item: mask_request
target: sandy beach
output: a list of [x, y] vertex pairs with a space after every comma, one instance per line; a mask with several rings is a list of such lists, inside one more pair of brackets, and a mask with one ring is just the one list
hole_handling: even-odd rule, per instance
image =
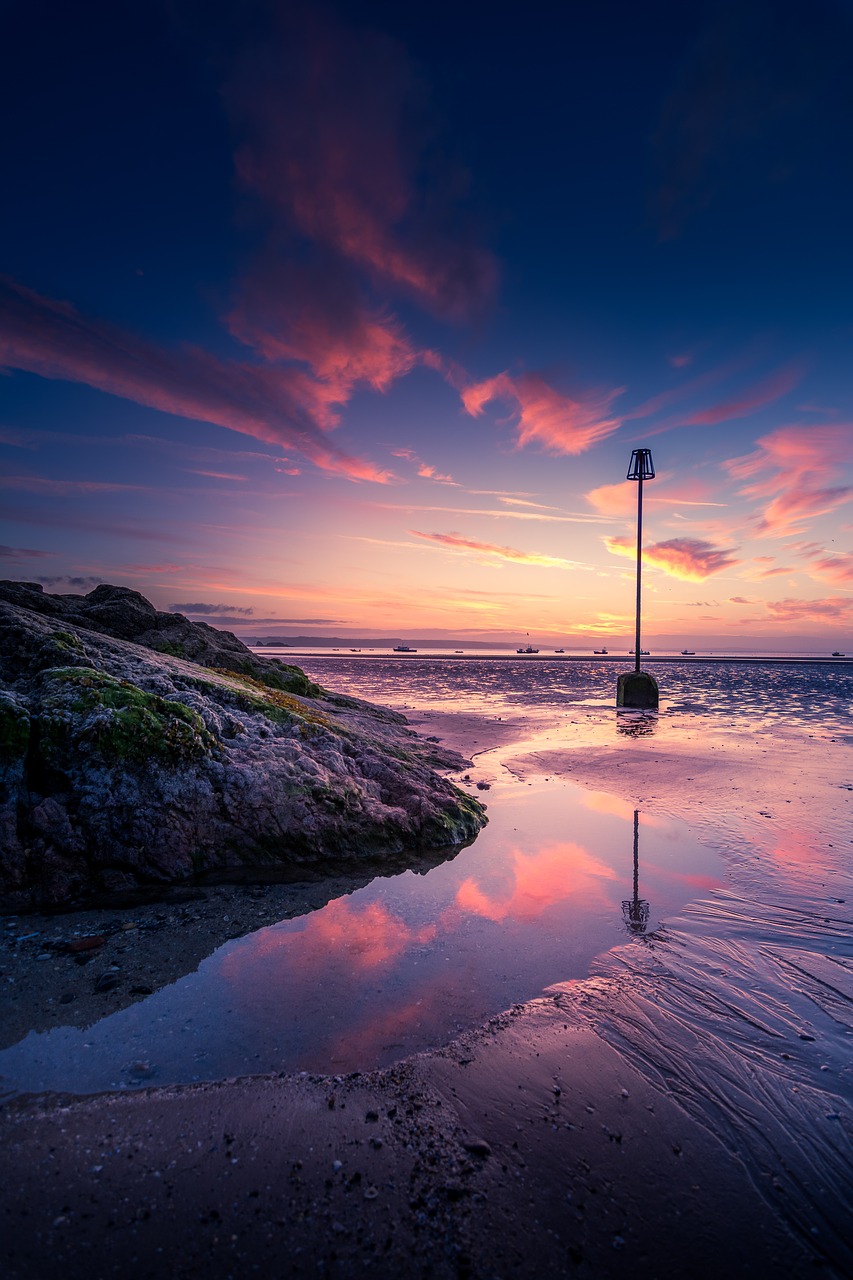
[[[849, 746], [827, 735], [744, 733], [742, 725], [684, 721], [676, 736], [635, 716], [614, 733], [612, 711], [590, 713], [583, 733], [567, 733], [562, 714], [498, 716], [433, 709], [408, 711], [412, 725], [473, 759], [466, 786], [489, 783], [492, 821], [498, 820], [499, 778], [570, 780], [686, 818], [726, 857], [727, 887], [696, 902], [639, 947], [618, 948], [596, 960], [590, 978], [556, 986], [438, 1048], [381, 1071], [335, 1076], [278, 1074], [77, 1099], [52, 1095], [14, 1098], [2, 1108], [2, 1257], [5, 1274], [16, 1280], [61, 1272], [67, 1276], [322, 1275], [683, 1277], [844, 1275], [850, 1271], [850, 903], [838, 873], [838, 848], [849, 848]], [[224, 914], [240, 929], [252, 924], [236, 914], [298, 911], [297, 895], [334, 896], [333, 886], [274, 886], [261, 901], [241, 887], [215, 886], [201, 899], [165, 904], [139, 967], [140, 985], [156, 954], [180, 973], [221, 940]], [[47, 1004], [48, 965], [33, 958], [12, 974], [33, 1002]], [[84, 1023], [91, 1011], [81, 1000], [75, 1013]], [[106, 916], [89, 912], [91, 930]]]

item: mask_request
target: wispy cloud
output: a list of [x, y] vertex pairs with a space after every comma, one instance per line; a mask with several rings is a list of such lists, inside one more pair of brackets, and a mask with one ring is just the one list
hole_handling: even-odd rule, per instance
[[417, 475], [421, 478], [434, 480], [436, 482], [456, 487], [460, 487], [451, 475], [442, 473], [434, 466], [426, 462], [414, 451], [408, 448], [396, 448], [391, 451], [393, 457], [402, 458], [415, 464]]
[[815, 518], [831, 513], [853, 497], [853, 486], [833, 483], [842, 466], [853, 458], [853, 433], [849, 423], [819, 426], [786, 426], [759, 439], [754, 452], [727, 461], [723, 465], [735, 480], [748, 481], [740, 491], [742, 496], [767, 500], [756, 523], [757, 536], [786, 536], [803, 534]]
[[480, 416], [488, 403], [497, 399], [512, 404], [515, 421], [517, 447], [521, 448], [534, 443], [551, 453], [574, 455], [584, 452], [619, 429], [623, 419], [610, 414], [612, 402], [622, 393], [622, 388], [572, 397], [555, 390], [539, 374], [527, 373], [513, 376], [505, 372], [485, 381], [464, 386], [460, 393], [465, 410], [472, 416]]
[[426, 95], [403, 47], [383, 33], [343, 26], [327, 13], [320, 16], [293, 6], [278, 10], [280, 25], [255, 48], [246, 52], [224, 95], [241, 137], [235, 161], [241, 181], [284, 221], [339, 261], [352, 264], [383, 288], [403, 291], [442, 316], [470, 317], [494, 291], [496, 272], [493, 258], [462, 230], [465, 220], [446, 172], [432, 172], [424, 184], [422, 141], [435, 126], [424, 106]]
[[9, 280], [0, 281], [0, 366], [32, 372], [44, 377], [78, 382], [155, 409], [186, 418], [216, 424], [298, 452], [322, 470], [357, 479], [387, 482], [391, 474], [333, 447], [324, 434], [338, 423], [336, 392], [300, 369], [263, 366], [219, 359], [194, 347], [167, 351], [130, 332], [80, 314], [68, 303], [46, 298]]
[[504, 561], [544, 567], [573, 568], [579, 567], [576, 562], [540, 553], [527, 552], [514, 548], [472, 539], [457, 533], [429, 533], [411, 529], [406, 532], [414, 536], [437, 544], [454, 552], [470, 553], [480, 561]]
[[[740, 562], [729, 549], [719, 547], [700, 539], [676, 538], [643, 547], [643, 561], [663, 571], [673, 577], [690, 581], [703, 581], [712, 575], [737, 566]], [[610, 553], [634, 559], [636, 555], [636, 542], [628, 537], [608, 537], [603, 540]]]
[[402, 505], [389, 503], [371, 502], [370, 506], [385, 510], [392, 510], [410, 514], [414, 512], [439, 512], [450, 518], [460, 516], [480, 516], [492, 518], [563, 523], [597, 524], [606, 523], [606, 517], [581, 513], [556, 515], [543, 511], [534, 511], [507, 509], [456, 508], [444, 506], [417, 504]]
[[84, 480], [66, 480], [40, 476], [24, 475], [0, 475], [0, 488], [53, 495], [120, 492], [126, 491], [135, 492], [152, 492], [151, 487], [124, 483]]
[[35, 577], [36, 581], [47, 587], [65, 586], [88, 592], [92, 590], [99, 585], [103, 584], [105, 580], [101, 577], [93, 575], [83, 575], [79, 576], [67, 575], [56, 575]]
[[47, 558], [57, 553], [51, 552], [36, 549], [22, 548], [0, 545], [0, 558], [11, 559]]
[[795, 388], [803, 378], [804, 368], [800, 363], [792, 363], [743, 391], [710, 407], [692, 412], [682, 420], [684, 425], [709, 425], [745, 417], [778, 400]]
[[809, 600], [789, 597], [781, 600], [767, 603], [767, 609], [773, 618], [786, 623], [801, 622], [853, 624], [853, 598], [846, 596], [836, 596]]
[[195, 603], [173, 603], [168, 606], [169, 611], [179, 613], [197, 615], [220, 614], [233, 614], [248, 617], [255, 611], [249, 607], [234, 606], [220, 603], [216, 604], [212, 603], [197, 602]]
[[[725, 508], [727, 504], [703, 497], [707, 489], [698, 483], [690, 485], [682, 485], [674, 492], [666, 487], [667, 476], [659, 475], [656, 479], [654, 488], [644, 487], [644, 505], [649, 506], [673, 508], [678, 507]], [[631, 517], [636, 515], [637, 501], [636, 484], [623, 482], [601, 486], [586, 493], [585, 498], [597, 511], [606, 516]]]

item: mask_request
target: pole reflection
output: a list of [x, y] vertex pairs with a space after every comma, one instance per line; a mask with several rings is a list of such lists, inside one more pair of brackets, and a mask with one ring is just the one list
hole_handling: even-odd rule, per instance
[[622, 901], [622, 911], [627, 931], [633, 936], [642, 936], [646, 930], [650, 914], [650, 906], [649, 901], [639, 898], [639, 870], [638, 857], [639, 835], [639, 811], [635, 809], [633, 813], [633, 898]]

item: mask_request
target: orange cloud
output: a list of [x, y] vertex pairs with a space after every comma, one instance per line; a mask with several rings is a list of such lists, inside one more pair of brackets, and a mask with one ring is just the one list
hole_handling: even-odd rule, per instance
[[440, 545], [455, 551], [475, 553], [478, 558], [493, 559], [539, 566], [567, 568], [577, 567], [575, 562], [538, 553], [526, 552], [513, 548], [474, 540], [455, 533], [427, 533], [411, 529], [406, 531], [411, 535]]
[[[741, 562], [728, 549], [716, 547], [706, 541], [698, 539], [677, 538], [643, 547], [643, 561], [660, 569], [671, 576], [688, 581], [703, 581], [714, 574], [736, 566]], [[612, 554], [621, 555], [633, 559], [636, 555], [636, 541], [626, 537], [608, 537], [604, 539], [607, 548]]]
[[0, 281], [0, 366], [24, 370], [46, 378], [82, 383], [102, 391], [180, 417], [212, 423], [298, 452], [320, 469], [357, 479], [388, 483], [392, 474], [333, 447], [323, 434], [338, 423], [336, 391], [299, 369], [259, 366], [224, 360], [192, 347], [173, 351], [150, 344], [136, 334], [81, 315], [69, 303], [48, 299], [7, 279]]
[[622, 418], [608, 416], [612, 402], [622, 393], [622, 389], [588, 395], [584, 398], [574, 398], [556, 391], [537, 374], [527, 373], [514, 377], [505, 372], [483, 382], [463, 387], [460, 393], [464, 407], [471, 416], [480, 416], [488, 402], [499, 399], [514, 403], [516, 416], [517, 444], [519, 448], [535, 442], [549, 452], [573, 455], [583, 452], [615, 432], [621, 426]]
[[836, 478], [839, 468], [853, 458], [853, 440], [850, 423], [820, 426], [790, 426], [781, 428], [758, 440], [758, 446], [752, 453], [729, 460], [723, 464], [734, 479], [750, 481], [739, 491], [743, 496], [769, 499], [756, 523], [758, 536], [789, 536], [803, 533], [811, 520], [830, 513], [853, 497], [853, 486], [830, 483]]
[[[636, 485], [624, 481], [601, 486], [586, 493], [585, 498], [600, 514], [622, 517], [635, 517], [637, 505]], [[645, 506], [670, 507], [700, 507], [723, 508], [728, 504], [704, 499], [703, 494], [708, 490], [697, 484], [681, 488], [679, 492], [673, 493], [658, 487], [658, 482], [665, 482], [668, 477], [658, 475], [655, 488], [644, 490], [644, 502]]]

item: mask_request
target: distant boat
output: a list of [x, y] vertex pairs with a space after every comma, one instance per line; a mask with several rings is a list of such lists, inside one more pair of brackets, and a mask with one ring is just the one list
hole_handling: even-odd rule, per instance
[[554, 650], [555, 653], [560, 654], [562, 654], [566, 652], [563, 648], [559, 648]]
[[515, 651], [519, 654], [539, 654], [539, 649], [529, 644], [525, 647], [520, 647]]
[[596, 655], [607, 655], [608, 651], [606, 647], [601, 649], [594, 649], [593, 652]]
[[845, 656], [845, 653], [838, 651], [833, 651], [832, 655], [830, 656], [837, 657], [841, 657]]
[[680, 652], [684, 656], [695, 656], [695, 651], [690, 651], [685, 649]]
[[400, 645], [394, 647], [393, 652], [406, 653], [416, 653], [418, 649], [410, 647], [406, 645]]
[[455, 650], [455, 653], [460, 654], [461, 654], [465, 651], [459, 650]]
[[351, 650], [350, 648], [350, 652], [355, 653], [361, 652], [361, 649], [352, 648]]

